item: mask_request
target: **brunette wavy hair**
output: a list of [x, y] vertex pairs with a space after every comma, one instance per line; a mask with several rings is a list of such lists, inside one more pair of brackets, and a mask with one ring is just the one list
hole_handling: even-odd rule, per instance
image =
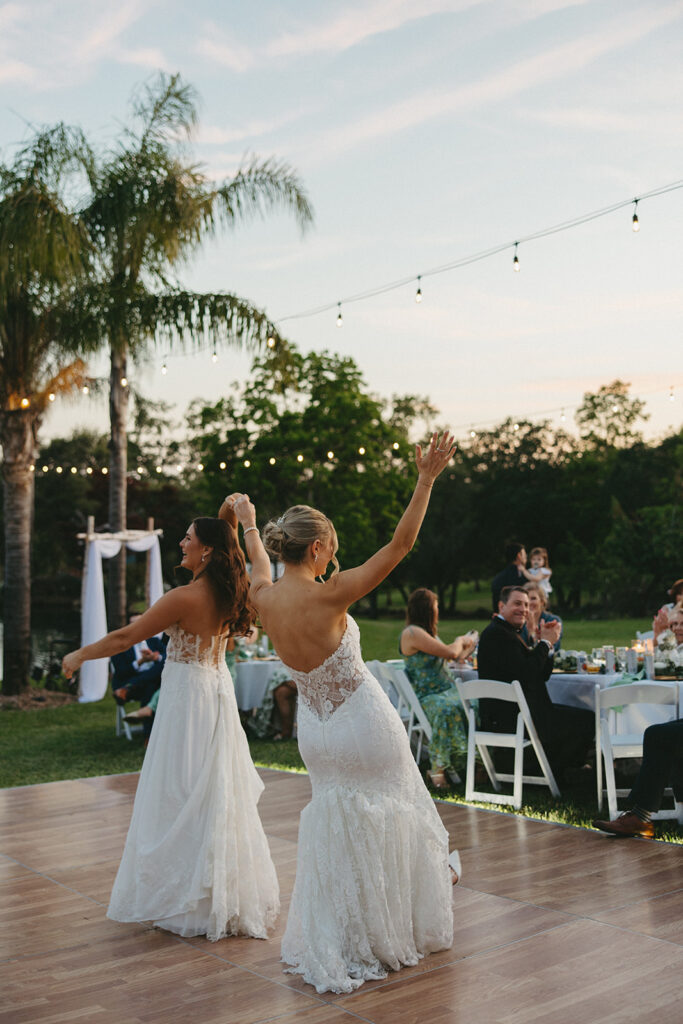
[[426, 588], [418, 588], [410, 594], [407, 605], [406, 616], [406, 624], [421, 627], [432, 636], [436, 636], [436, 624], [437, 616], [436, 612], [438, 599], [434, 592]]
[[193, 520], [195, 534], [201, 543], [213, 549], [210, 559], [200, 575], [204, 575], [212, 590], [222, 622], [222, 627], [229, 626], [230, 636], [239, 636], [247, 634], [256, 619], [256, 612], [249, 599], [249, 585], [244, 554], [233, 531], [225, 520], [211, 517], [198, 517]]

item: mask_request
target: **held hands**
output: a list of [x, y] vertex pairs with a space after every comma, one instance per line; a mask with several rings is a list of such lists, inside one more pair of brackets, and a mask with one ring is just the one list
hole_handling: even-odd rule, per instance
[[548, 641], [553, 647], [558, 640], [559, 640], [561, 632], [561, 625], [557, 620], [545, 621], [542, 620], [539, 625], [540, 639]]
[[64, 656], [62, 663], [62, 671], [67, 679], [71, 679], [75, 672], [80, 668], [82, 661], [79, 651], [73, 651]]
[[454, 449], [454, 437], [446, 430], [439, 441], [438, 434], [434, 432], [424, 456], [420, 444], [416, 445], [416, 464], [420, 481], [429, 485], [441, 474], [452, 457]]
[[228, 496], [225, 500], [224, 505], [228, 505], [233, 514], [245, 530], [248, 526], [256, 526], [255, 506], [251, 503], [247, 494], [242, 494], [237, 492]]

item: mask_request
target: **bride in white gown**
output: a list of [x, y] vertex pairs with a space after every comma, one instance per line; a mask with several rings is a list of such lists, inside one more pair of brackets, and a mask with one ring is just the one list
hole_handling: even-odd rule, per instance
[[[427, 507], [432, 484], [452, 455], [452, 438], [445, 434], [439, 444], [435, 434], [425, 455], [417, 448], [418, 483], [391, 541], [360, 567], [338, 573], [334, 525], [319, 511], [296, 505], [264, 529], [264, 548], [255, 525], [255, 509], [246, 496], [232, 495], [252, 566], [251, 596], [267, 633], [298, 686], [298, 733], [300, 750], [312, 783], [312, 799], [301, 816], [296, 879], [282, 949], [282, 960], [319, 991], [350, 992], [366, 980], [386, 977], [387, 970], [415, 964], [426, 954], [451, 947], [453, 934], [448, 836], [414, 762], [402, 721], [361, 658], [358, 627], [347, 612], [348, 606], [378, 585], [408, 552], [415, 541]], [[285, 563], [284, 576], [272, 584], [268, 552]], [[336, 571], [323, 586], [315, 580], [333, 561]]]
[[65, 657], [64, 670], [69, 677], [85, 660], [110, 656], [164, 630], [170, 636], [155, 721], [138, 784], [132, 819], [107, 915], [117, 921], [153, 921], [155, 925], [184, 936], [204, 934], [213, 941], [234, 933], [264, 938], [279, 914], [278, 882], [256, 805], [264, 787], [254, 767], [239, 717], [231, 678], [224, 659], [227, 636], [245, 632], [251, 624], [244, 558], [237, 540], [234, 512], [224, 503], [217, 519], [203, 517], [194, 521], [180, 545], [183, 552], [182, 566], [194, 573], [192, 583], [169, 592], [135, 622]]

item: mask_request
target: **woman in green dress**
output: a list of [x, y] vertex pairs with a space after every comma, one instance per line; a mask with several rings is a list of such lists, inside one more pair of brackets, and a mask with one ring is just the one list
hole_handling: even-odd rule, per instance
[[467, 756], [467, 734], [465, 717], [455, 684], [445, 665], [445, 661], [462, 661], [475, 649], [478, 638], [476, 630], [459, 637], [449, 644], [442, 642], [437, 636], [438, 616], [438, 597], [426, 588], [419, 588], [409, 596], [405, 627], [401, 634], [399, 648], [405, 660], [405, 668], [417, 696], [432, 727], [432, 737], [430, 741], [430, 754], [432, 769], [427, 774], [432, 786], [437, 789], [448, 788], [446, 769], [450, 767], [457, 769], [465, 767]]

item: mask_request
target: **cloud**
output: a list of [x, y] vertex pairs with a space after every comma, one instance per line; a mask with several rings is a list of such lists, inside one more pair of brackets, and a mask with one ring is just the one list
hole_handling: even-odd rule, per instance
[[262, 64], [264, 60], [298, 58], [319, 54], [345, 51], [362, 44], [370, 38], [394, 31], [412, 22], [436, 15], [460, 13], [474, 7], [490, 4], [492, 0], [420, 0], [419, 4], [411, 0], [374, 0], [374, 2], [352, 7], [316, 24], [310, 25], [308, 19], [295, 30], [282, 33], [261, 46], [251, 48], [235, 39], [233, 35], [223, 31], [213, 22], [206, 24], [202, 38], [195, 47], [198, 53], [237, 73], [243, 73]]
[[633, 45], [649, 33], [669, 25], [683, 16], [683, 3], [679, 2], [620, 17], [612, 22], [600, 26], [598, 30], [519, 61], [500, 71], [450, 91], [427, 90], [343, 126], [338, 126], [310, 144], [310, 162], [317, 162], [381, 137], [400, 133], [432, 120], [463, 113], [469, 113], [482, 107], [508, 102], [514, 96], [571, 74], [576, 74], [601, 57]]

